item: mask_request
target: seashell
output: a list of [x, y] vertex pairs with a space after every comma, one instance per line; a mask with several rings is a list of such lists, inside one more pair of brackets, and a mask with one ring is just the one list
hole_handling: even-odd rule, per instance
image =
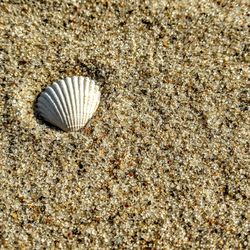
[[77, 76], [72, 77], [68, 77], [63, 80], [59, 80], [55, 82], [44, 90], [39, 97], [37, 102], [38, 112], [45, 120], [58, 127], [65, 131], [76, 131], [85, 126], [89, 119], [92, 117], [98, 106], [100, 101], [100, 96], [101, 94], [98, 85], [96, 85], [95, 81], [87, 77]]

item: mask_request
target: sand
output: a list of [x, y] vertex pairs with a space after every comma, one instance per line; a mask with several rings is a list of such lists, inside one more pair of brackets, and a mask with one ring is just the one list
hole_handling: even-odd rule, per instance
[[[178, 1], [115, 1], [101, 0], [97, 1], [1, 0], [0, 5], [0, 126], [0, 249], [249, 249], [249, 199], [250, 195], [249, 180], [249, 65], [250, 61], [249, 48], [249, 1], [208, 0]], [[95, 115], [84, 129], [75, 133], [66, 133], [46, 123], [37, 116], [35, 105], [39, 93], [55, 80], [74, 75], [88, 76], [98, 81], [102, 92], [101, 103]]]

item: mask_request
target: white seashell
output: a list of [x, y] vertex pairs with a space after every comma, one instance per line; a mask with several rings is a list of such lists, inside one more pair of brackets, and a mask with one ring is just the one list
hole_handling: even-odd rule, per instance
[[43, 91], [38, 99], [37, 105], [38, 109], [38, 113], [47, 121], [65, 131], [76, 131], [85, 126], [89, 119], [92, 117], [98, 106], [100, 101], [100, 93], [98, 85], [96, 85], [95, 81], [89, 78], [80, 76], [75, 76], [73, 77], [68, 77], [63, 80], [56, 81], [52, 85], [48, 87]]

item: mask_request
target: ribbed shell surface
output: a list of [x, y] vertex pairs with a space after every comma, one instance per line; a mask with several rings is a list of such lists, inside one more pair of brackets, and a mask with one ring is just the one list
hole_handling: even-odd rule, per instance
[[38, 109], [38, 113], [47, 121], [65, 131], [76, 131], [85, 126], [89, 119], [92, 117], [98, 106], [100, 101], [100, 93], [99, 88], [94, 81], [87, 77], [81, 77], [75, 76], [73, 77], [68, 77], [63, 80], [59, 80], [55, 82], [44, 90], [39, 97], [37, 105]]

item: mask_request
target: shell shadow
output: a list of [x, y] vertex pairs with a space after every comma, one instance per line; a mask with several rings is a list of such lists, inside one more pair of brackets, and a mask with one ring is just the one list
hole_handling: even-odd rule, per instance
[[32, 106], [33, 114], [35, 118], [37, 123], [40, 125], [46, 125], [47, 128], [48, 126], [48, 128], [58, 132], [61, 131], [59, 132], [63, 131], [50, 123], [46, 121], [40, 116], [38, 111], [37, 108], [37, 103], [38, 99], [41, 94], [43, 90], [36, 96], [36, 97], [34, 101]]

